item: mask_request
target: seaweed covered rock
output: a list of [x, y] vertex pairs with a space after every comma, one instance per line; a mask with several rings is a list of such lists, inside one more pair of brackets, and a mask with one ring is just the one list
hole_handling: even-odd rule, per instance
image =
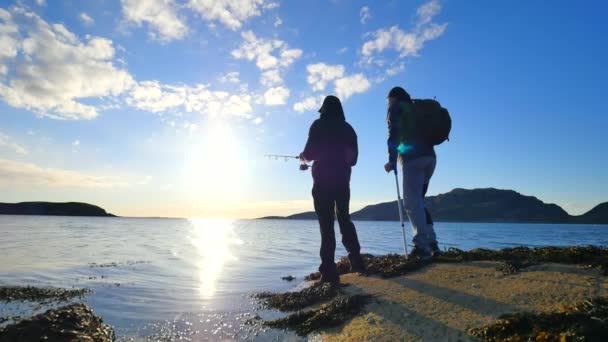
[[559, 312], [543, 313], [538, 314], [532, 313], [522, 313], [510, 314], [501, 316], [499, 321], [485, 327], [471, 329], [469, 333], [486, 341], [608, 341], [608, 298], [599, 297], [562, 308]]
[[[604, 275], [608, 275], [608, 249], [604, 247], [592, 246], [572, 246], [570, 247], [541, 247], [537, 248], [521, 247], [508, 248], [496, 250], [481, 248], [465, 251], [455, 248], [451, 248], [430, 260], [424, 262], [417, 259], [406, 259], [403, 255], [393, 254], [378, 256], [367, 254], [362, 255], [368, 274], [381, 276], [387, 278], [403, 275], [421, 268], [430, 263], [447, 262], [480, 261], [501, 261], [506, 263], [500, 270], [505, 274], [515, 274], [521, 269], [535, 264], [548, 263], [578, 264], [590, 267], [596, 267], [602, 270]], [[344, 274], [350, 272], [350, 266], [348, 258], [344, 257], [337, 264], [339, 274]], [[316, 272], [306, 276], [304, 280], [315, 280], [320, 278], [320, 274]]]
[[327, 283], [325, 284], [311, 286], [299, 291], [294, 292], [276, 293], [265, 292], [257, 294], [256, 297], [263, 300], [266, 305], [273, 308], [283, 311], [289, 311], [298, 310], [314, 304], [334, 298], [338, 294], [338, 290], [334, 287]]
[[0, 341], [12, 342], [25, 341], [37, 341], [41, 340], [50, 341], [91, 341], [100, 342], [115, 341], [114, 333], [112, 328], [104, 324], [102, 319], [96, 316], [88, 306], [78, 303], [51, 310], [0, 329]]
[[274, 328], [295, 330], [296, 333], [303, 336], [320, 329], [332, 327], [342, 324], [358, 314], [367, 302], [369, 301], [370, 295], [355, 295], [353, 296], [339, 296], [329, 303], [321, 305], [318, 309], [305, 311], [299, 311], [286, 317], [266, 322], [265, 325]]
[[43, 303], [67, 301], [73, 298], [85, 296], [90, 293], [90, 289], [67, 289], [48, 287], [16, 286], [4, 286], [0, 288], [0, 301], [10, 302], [13, 301], [29, 301]]

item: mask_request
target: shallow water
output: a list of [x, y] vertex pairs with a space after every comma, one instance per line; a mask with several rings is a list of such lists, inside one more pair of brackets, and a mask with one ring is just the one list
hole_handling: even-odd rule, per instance
[[[22, 216], [0, 216], [0, 285], [45, 285], [61, 287], [86, 287], [95, 290], [85, 301], [107, 322], [114, 326], [120, 340], [139, 339], [148, 336], [189, 339], [256, 338], [265, 340], [270, 338], [297, 339], [292, 334], [254, 329], [243, 322], [257, 314], [265, 318], [277, 317], [277, 313], [260, 309], [249, 295], [261, 291], [285, 291], [301, 285], [305, 275], [316, 270], [320, 238], [316, 221], [171, 219], [101, 218]], [[435, 228], [442, 248], [455, 247], [466, 249], [478, 247], [499, 248], [521, 245], [526, 246], [608, 244], [608, 225], [483, 224], [475, 223], [437, 223]], [[403, 252], [399, 222], [356, 222], [363, 253], [382, 254]], [[27, 314], [31, 307], [0, 305], [0, 316]], [[281, 276], [292, 275], [298, 279], [293, 282], [282, 281]], [[338, 242], [337, 257], [347, 254]]]

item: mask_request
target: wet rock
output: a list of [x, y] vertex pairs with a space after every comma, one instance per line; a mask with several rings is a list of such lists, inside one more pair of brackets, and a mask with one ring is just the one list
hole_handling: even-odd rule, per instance
[[339, 325], [349, 320], [353, 317], [359, 314], [364, 305], [368, 302], [370, 296], [366, 295], [355, 295], [353, 296], [340, 296], [329, 303], [321, 305], [318, 309], [305, 311], [299, 311], [284, 318], [265, 322], [265, 325], [274, 328], [295, 330], [298, 335], [304, 336], [314, 331]]
[[[519, 247], [494, 250], [481, 248], [465, 251], [455, 248], [451, 248], [428, 261], [422, 261], [415, 259], [407, 259], [402, 255], [392, 254], [381, 256], [375, 256], [368, 254], [362, 254], [368, 275], [378, 275], [387, 278], [403, 275], [419, 269], [431, 263], [445, 263], [469, 261], [501, 261], [506, 263], [499, 268], [505, 274], [513, 274], [524, 268], [541, 263], [554, 263], [577, 264], [600, 269], [604, 275], [608, 275], [608, 248], [595, 246], [574, 246], [570, 247], [541, 247], [537, 248]], [[350, 273], [350, 265], [348, 258], [344, 257], [337, 264], [339, 274]], [[320, 273], [316, 272], [306, 276], [304, 280], [316, 280], [320, 278]]]
[[56, 309], [49, 310], [39, 315], [26, 319], [22, 320], [18, 323], [10, 325], [0, 329], [0, 341], [12, 342], [13, 341], [85, 341], [106, 342], [115, 340], [114, 332], [112, 328], [104, 324], [102, 319], [96, 316], [89, 307], [83, 304], [72, 304]]
[[291, 282], [292, 281], [296, 279], [296, 278], [290, 275], [283, 277], [280, 279]]
[[501, 316], [499, 321], [485, 327], [470, 329], [469, 334], [487, 341], [608, 341], [608, 298], [599, 297], [562, 308], [559, 312], [541, 313], [522, 313], [510, 314]]
[[296, 292], [274, 293], [265, 292], [255, 295], [257, 298], [262, 300], [268, 306], [283, 311], [291, 311], [301, 309], [314, 304], [334, 298], [339, 293], [337, 288], [326, 283], [321, 285], [315, 285]]
[[10, 302], [13, 301], [29, 301], [43, 303], [67, 301], [77, 297], [82, 297], [90, 293], [90, 289], [66, 289], [46, 287], [16, 286], [2, 286], [0, 289], [0, 301]]

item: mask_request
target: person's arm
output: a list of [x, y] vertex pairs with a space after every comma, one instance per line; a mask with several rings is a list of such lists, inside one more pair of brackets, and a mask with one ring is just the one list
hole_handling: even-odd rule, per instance
[[398, 154], [397, 148], [400, 143], [399, 139], [400, 111], [399, 105], [396, 104], [391, 106], [390, 105], [387, 115], [388, 137], [387, 141], [389, 160], [389, 162], [395, 169], [397, 160]]
[[358, 145], [357, 136], [355, 131], [352, 126], [348, 125], [348, 136], [347, 145], [346, 158], [347, 164], [351, 166], [351, 167], [356, 165], [358, 158]]
[[309, 134], [304, 150], [300, 155], [300, 159], [307, 161], [313, 161], [318, 159], [319, 150], [318, 147], [319, 140], [318, 137], [318, 125], [316, 120], [311, 126], [309, 130]]

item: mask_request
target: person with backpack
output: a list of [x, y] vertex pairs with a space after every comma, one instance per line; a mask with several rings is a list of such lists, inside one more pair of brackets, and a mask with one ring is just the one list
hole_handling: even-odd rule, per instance
[[360, 252], [360, 246], [355, 226], [351, 220], [349, 212], [351, 168], [356, 165], [358, 156], [357, 136], [353, 128], [346, 122], [344, 112], [340, 101], [336, 96], [330, 95], [325, 98], [320, 109], [320, 118], [314, 121], [310, 128], [308, 138], [304, 150], [299, 157], [302, 162], [315, 161], [312, 167], [313, 185], [312, 193], [314, 201], [314, 206], [320, 226], [321, 236], [321, 246], [320, 250], [321, 262], [319, 269], [321, 276], [320, 283], [339, 284], [339, 276], [335, 261], [335, 252], [336, 244], [333, 220], [337, 217], [342, 237], [342, 242], [347, 250], [352, 272], [364, 272], [364, 264]]
[[414, 248], [410, 253], [411, 257], [425, 260], [440, 253], [431, 215], [426, 207], [424, 199], [432, 176], [436, 166], [436, 154], [433, 146], [445, 141], [451, 127], [451, 120], [448, 112], [433, 100], [412, 100], [409, 94], [401, 87], [395, 87], [390, 90], [387, 98], [388, 104], [387, 122], [388, 126], [388, 148], [389, 160], [384, 167], [386, 172], [396, 171], [398, 159], [403, 167], [403, 202], [405, 211], [412, 227]]

